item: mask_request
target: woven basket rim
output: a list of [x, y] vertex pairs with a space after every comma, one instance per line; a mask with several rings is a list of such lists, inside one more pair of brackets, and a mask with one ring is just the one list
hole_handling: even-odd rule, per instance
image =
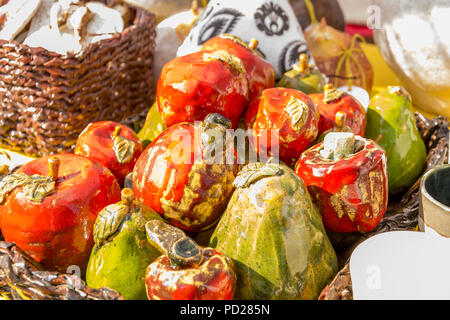
[[[32, 47], [14, 40], [11, 41], [0, 39], [0, 47], [3, 48], [7, 47], [16, 48], [30, 52], [36, 55], [42, 55], [51, 56], [66, 61], [75, 60], [80, 61], [89, 54], [95, 47], [115, 41], [127, 34], [134, 31], [136, 28], [146, 26], [155, 16], [154, 14], [144, 9], [138, 8], [129, 4], [123, 3], [125, 5], [129, 8], [135, 11], [135, 17], [131, 24], [125, 28], [122, 32], [116, 33], [110, 38], [104, 39], [91, 43], [80, 51], [76, 53], [67, 53], [63, 54], [48, 50], [42, 47]], [[98, 0], [96, 1], [106, 2], [106, 0]]]

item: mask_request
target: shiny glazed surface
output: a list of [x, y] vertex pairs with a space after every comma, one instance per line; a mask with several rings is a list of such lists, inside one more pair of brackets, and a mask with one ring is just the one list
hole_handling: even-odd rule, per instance
[[233, 263], [227, 257], [213, 249], [206, 247], [203, 251], [203, 259], [199, 266], [180, 268], [174, 267], [170, 265], [170, 259], [164, 255], [148, 266], [146, 274], [146, 279], [147, 295], [150, 300], [232, 300], [235, 289], [236, 278]]
[[314, 94], [308, 95], [317, 106], [320, 114], [319, 127], [319, 136], [326, 131], [334, 128], [337, 126], [335, 121], [336, 113], [340, 111], [346, 114], [345, 126], [349, 127], [355, 135], [363, 136], [364, 138], [366, 126], [366, 113], [363, 106], [354, 98], [350, 95], [344, 93], [342, 97], [334, 101], [327, 103], [323, 101], [324, 97], [324, 93]]
[[246, 69], [250, 88], [250, 98], [251, 100], [259, 96], [264, 89], [274, 87], [275, 81], [274, 69], [273, 69], [272, 65], [249, 49], [244, 47], [232, 40], [222, 38], [220, 35], [207, 41], [203, 46], [201, 50], [207, 51], [226, 50], [241, 59]]
[[[294, 164], [302, 152], [307, 149], [316, 138], [318, 133], [319, 114], [316, 106], [307, 95], [297, 90], [282, 88], [273, 88], [264, 90], [260, 98], [253, 100], [248, 109], [245, 115], [245, 129], [254, 129], [254, 145], [256, 146], [258, 154], [268, 154], [272, 157], [272, 148], [278, 144], [280, 159], [289, 165]], [[299, 128], [294, 127], [292, 114], [286, 113], [286, 107], [293, 97], [304, 102], [308, 107], [307, 115], [303, 125]], [[271, 139], [272, 134], [276, 139]]]
[[181, 123], [171, 127], [164, 132], [152, 143], [148, 146], [139, 159], [134, 170], [133, 190], [135, 194], [136, 200], [143, 202], [152, 209], [159, 213], [172, 224], [185, 230], [200, 231], [207, 228], [217, 220], [223, 212], [234, 188], [232, 183], [237, 174], [238, 164], [222, 164], [216, 163], [208, 164], [204, 161], [202, 143], [200, 139], [199, 127], [189, 123]]
[[[86, 281], [89, 286], [93, 288], [107, 287], [118, 291], [124, 299], [131, 300], [147, 300], [145, 284], [145, 274], [147, 266], [158, 258], [162, 253], [147, 241], [145, 229], [145, 223], [150, 220], [155, 219], [162, 219], [157, 213], [134, 201], [130, 206], [129, 212], [123, 219], [118, 230], [108, 237], [107, 241], [102, 243], [96, 243], [93, 248], [86, 271]], [[111, 228], [112, 221], [106, 221], [105, 229]]]
[[303, 153], [296, 165], [296, 173], [305, 183], [315, 204], [319, 209], [326, 229], [333, 232], [370, 232], [377, 226], [387, 209], [388, 197], [388, 186], [386, 156], [383, 150], [373, 142], [359, 137], [359, 141], [364, 141], [364, 147], [359, 151], [344, 159], [335, 161], [324, 158], [320, 155], [320, 151], [323, 147], [323, 142], [317, 145]]
[[[0, 207], [0, 228], [6, 241], [14, 242], [23, 250], [49, 270], [57, 270], [65, 273], [68, 266], [77, 265], [84, 271], [93, 245], [93, 226], [98, 213], [107, 205], [120, 201], [120, 187], [114, 175], [104, 166], [93, 162], [83, 157], [71, 154], [52, 155], [60, 160], [59, 177], [56, 183], [56, 190], [45, 198], [42, 203], [34, 203], [23, 196], [22, 187], [17, 188], [11, 192], [4, 203]], [[47, 163], [49, 157], [44, 157], [26, 164], [17, 171], [31, 175], [41, 175], [46, 176], [48, 172]]]
[[236, 180], [243, 182], [235, 191], [224, 214], [211, 237], [210, 245], [232, 259], [236, 268], [237, 282], [235, 299], [254, 300], [316, 299], [323, 288], [336, 274], [338, 266], [335, 252], [325, 232], [321, 216], [313, 203], [304, 183], [291, 169], [284, 165], [253, 163], [243, 168]]
[[409, 99], [406, 97], [390, 93], [387, 89], [373, 97], [369, 106], [367, 117], [367, 122], [366, 137], [373, 140], [385, 150], [387, 155], [389, 186], [389, 193], [396, 194], [404, 191], [412, 185], [423, 171], [426, 163], [426, 147], [417, 129], [416, 122]]
[[[93, 161], [97, 161], [109, 169], [116, 177], [119, 183], [122, 185], [126, 175], [132, 171], [136, 162], [143, 150], [143, 147], [138, 136], [133, 130], [128, 127], [112, 121], [102, 121], [89, 124], [78, 138], [74, 153], [85, 157]], [[114, 145], [112, 134], [118, 125], [121, 129], [119, 135], [135, 143], [135, 148], [132, 160], [126, 163], [119, 163], [113, 149]]]
[[199, 52], [176, 58], [166, 64], [161, 73], [157, 87], [157, 94], [158, 109], [166, 126], [169, 127], [177, 123], [186, 122], [202, 121], [210, 113], [218, 113], [232, 121], [233, 128], [237, 128], [241, 116], [249, 102], [249, 85], [246, 74], [232, 68], [229, 64], [216, 60], [205, 61], [203, 52]]

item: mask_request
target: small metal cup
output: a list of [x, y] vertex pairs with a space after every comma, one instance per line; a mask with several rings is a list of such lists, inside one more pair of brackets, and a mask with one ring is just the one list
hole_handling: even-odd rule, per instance
[[421, 188], [419, 224], [419, 230], [428, 232], [428, 228], [430, 228], [443, 237], [450, 238], [450, 165], [443, 165], [430, 170], [424, 176], [421, 182]]

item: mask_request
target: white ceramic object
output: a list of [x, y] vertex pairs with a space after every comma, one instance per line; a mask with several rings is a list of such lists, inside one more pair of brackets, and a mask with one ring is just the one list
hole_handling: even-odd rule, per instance
[[437, 234], [443, 237], [450, 238], [450, 193], [450, 165], [443, 165], [432, 169], [425, 173], [421, 181], [420, 190], [420, 205], [419, 226], [420, 230], [427, 232], [425, 233]]
[[180, 24], [184, 24], [188, 25], [192, 23], [194, 16], [191, 10], [189, 10], [174, 15], [166, 19], [159, 23], [156, 30], [157, 36], [155, 41], [156, 45], [154, 54], [153, 67], [154, 78], [156, 83], [158, 80], [161, 72], [166, 63], [167, 63], [176, 57], [177, 51], [184, 41], [177, 32], [177, 28]]
[[21, 166], [35, 159], [31, 157], [30, 157], [20, 154], [4, 149], [0, 149], [0, 151], [8, 154], [10, 158], [9, 160], [5, 155], [1, 154], [0, 155], [0, 165], [6, 165], [11, 169], [15, 168], [16, 167]]
[[445, 204], [450, 204], [450, 197], [448, 193], [450, 186], [450, 165], [443, 165], [428, 171], [422, 179], [420, 189], [420, 204], [419, 227], [423, 232], [411, 232], [405, 231], [380, 234], [368, 239], [355, 249], [350, 260], [350, 269], [354, 299], [450, 299], [448, 288], [450, 284], [450, 233], [450, 208]]
[[279, 0], [275, 1], [259, 0], [246, 1], [238, 0], [219, 0], [210, 2], [199, 21], [179, 49], [176, 55], [181, 56], [198, 51], [206, 41], [215, 36], [225, 33], [233, 34], [248, 42], [253, 38], [259, 41], [258, 49], [273, 66], [277, 77], [290, 70], [292, 65], [296, 64], [301, 53], [308, 53], [304, 35], [296, 16], [287, 0]]
[[380, 234], [366, 240], [355, 249], [350, 260], [350, 271], [352, 282], [353, 296], [355, 300], [391, 300], [403, 299], [407, 300], [450, 299], [450, 292], [448, 288], [450, 284], [450, 239], [421, 232], [400, 231]]

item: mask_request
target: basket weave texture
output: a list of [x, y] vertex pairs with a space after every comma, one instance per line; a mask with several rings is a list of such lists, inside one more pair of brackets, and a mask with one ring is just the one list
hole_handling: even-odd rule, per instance
[[134, 115], [141, 113], [150, 107], [154, 99], [155, 87], [152, 75], [153, 52], [155, 44], [156, 26], [154, 15], [141, 9], [133, 9], [134, 21], [120, 34], [116, 34], [111, 38], [92, 43], [80, 53], [63, 55], [40, 48], [32, 48], [14, 41], [8, 42], [0, 39], [0, 147], [34, 156], [42, 156], [55, 153], [71, 152], [81, 131], [91, 122], [102, 120], [121, 121]]

